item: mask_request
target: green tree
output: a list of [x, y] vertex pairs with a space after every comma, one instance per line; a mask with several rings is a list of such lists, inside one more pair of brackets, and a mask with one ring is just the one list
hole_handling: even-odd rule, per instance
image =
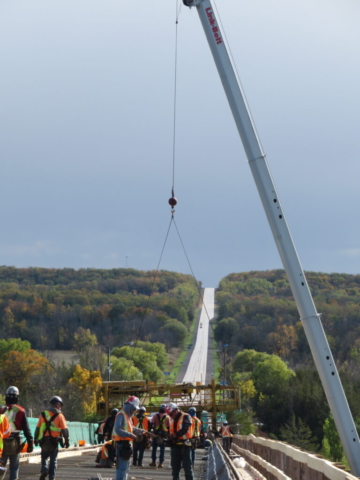
[[84, 329], [83, 327], [79, 327], [75, 333], [74, 334], [73, 348], [74, 348], [76, 352], [80, 355], [89, 347], [97, 345], [98, 341], [96, 335], [91, 333], [90, 329]]
[[156, 361], [157, 365], [160, 369], [164, 369], [167, 366], [168, 362], [168, 354], [167, 356], [165, 345], [159, 342], [153, 342], [155, 343], [139, 341], [136, 344], [136, 346], [143, 349], [144, 350], [154, 354], [156, 357]]
[[316, 442], [316, 440], [313, 436], [311, 430], [308, 425], [304, 424], [300, 417], [296, 419], [295, 414], [292, 414], [291, 421], [280, 428], [280, 436], [282, 440], [292, 445], [297, 446], [301, 448], [310, 452], [316, 452], [318, 449]]
[[258, 363], [255, 367], [253, 373], [254, 384], [257, 390], [263, 394], [274, 395], [287, 389], [289, 385], [290, 380], [295, 377], [295, 373], [290, 369], [287, 366], [277, 355], [272, 355], [263, 361]]
[[27, 350], [31, 349], [31, 343], [25, 340], [21, 340], [20, 338], [11, 338], [7, 340], [3, 339], [0, 339], [0, 363], [2, 363], [4, 356], [11, 351], [15, 351], [18, 352], [23, 353]]
[[155, 353], [147, 352], [141, 348], [135, 347], [124, 346], [113, 350], [113, 355], [118, 358], [123, 357], [127, 359], [132, 361], [136, 368], [137, 368], [141, 371], [145, 371], [148, 367], [157, 366]]
[[111, 376], [113, 380], [123, 381], [136, 380], [142, 380], [142, 375], [138, 368], [135, 367], [133, 361], [123, 357], [110, 356], [110, 360], [112, 364], [111, 368], [112, 372]]
[[344, 456], [344, 452], [338, 432], [332, 415], [330, 414], [328, 418], [325, 421], [323, 429], [324, 431], [324, 436], [322, 444], [322, 451], [324, 456], [329, 459], [335, 462], [339, 462], [343, 460]]
[[234, 360], [232, 365], [233, 371], [238, 372], [252, 372], [257, 364], [263, 361], [268, 358], [269, 358], [269, 354], [262, 352], [258, 352], [254, 350], [248, 350], [246, 349], [240, 352], [235, 355]]
[[234, 318], [229, 317], [221, 320], [217, 325], [215, 329], [215, 340], [219, 342], [230, 343], [231, 339], [236, 336], [239, 330], [238, 324]]

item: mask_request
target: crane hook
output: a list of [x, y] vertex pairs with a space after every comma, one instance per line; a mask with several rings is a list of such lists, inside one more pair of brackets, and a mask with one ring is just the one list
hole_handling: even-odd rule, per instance
[[174, 190], [172, 190], [172, 196], [168, 201], [168, 202], [171, 207], [171, 208], [172, 215], [174, 215], [175, 210], [174, 209], [174, 208], [177, 204], [177, 200], [174, 195]]

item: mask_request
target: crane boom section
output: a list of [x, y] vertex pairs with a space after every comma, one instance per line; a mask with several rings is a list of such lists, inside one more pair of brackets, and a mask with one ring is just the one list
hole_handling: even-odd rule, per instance
[[346, 454], [351, 468], [354, 474], [360, 476], [360, 445], [359, 438], [325, 333], [318, 314], [292, 239], [270, 171], [256, 131], [254, 123], [234, 67], [228, 53], [223, 34], [210, 0], [182, 0], [185, 5], [191, 7], [196, 7], [234, 117], [264, 209], [295, 299], [316, 366], [318, 371]]

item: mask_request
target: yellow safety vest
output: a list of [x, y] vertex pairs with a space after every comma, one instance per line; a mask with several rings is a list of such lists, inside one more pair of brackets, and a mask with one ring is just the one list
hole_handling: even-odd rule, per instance
[[198, 437], [200, 436], [201, 424], [201, 420], [196, 417], [192, 417], [193, 427], [193, 437]]
[[19, 410], [20, 412], [20, 409], [15, 405], [13, 405], [11, 409], [6, 411], [5, 414], [10, 424], [12, 432], [18, 430], [15, 424], [16, 415]]
[[[40, 426], [39, 429], [38, 440], [40, 440], [43, 438], [46, 428], [46, 424], [42, 415], [41, 416], [43, 422]], [[59, 433], [61, 432], [61, 428], [57, 427], [54, 423], [55, 422], [51, 422], [49, 430], [50, 430], [50, 435], [52, 435], [52, 432]], [[54, 414], [52, 414], [48, 411], [44, 411], [43, 413], [44, 413], [47, 423], [48, 422], [50, 421]]]

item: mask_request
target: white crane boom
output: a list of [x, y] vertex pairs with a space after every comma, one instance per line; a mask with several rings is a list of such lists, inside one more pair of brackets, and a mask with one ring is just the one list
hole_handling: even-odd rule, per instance
[[294, 296], [301, 319], [311, 350], [318, 371], [347, 457], [352, 471], [356, 476], [360, 476], [360, 445], [359, 438], [325, 333], [321, 323], [320, 316], [317, 312], [284, 215], [267, 163], [258, 138], [252, 118], [225, 44], [223, 35], [210, 0], [182, 0], [187, 7], [196, 7], [216, 65], [235, 120], [263, 206]]

